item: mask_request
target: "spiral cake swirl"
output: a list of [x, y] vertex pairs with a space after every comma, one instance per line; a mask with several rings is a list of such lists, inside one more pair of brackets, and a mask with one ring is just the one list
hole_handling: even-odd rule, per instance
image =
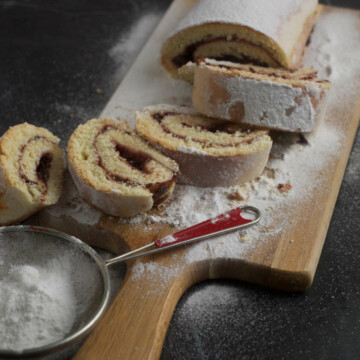
[[102, 119], [93, 119], [78, 127], [69, 139], [68, 146], [69, 169], [80, 194], [88, 203], [110, 215], [124, 217], [129, 217], [148, 210], [162, 202], [170, 196], [174, 187], [179, 166], [172, 160], [161, 154], [142, 139], [130, 128], [126, 122], [107, 118]]
[[149, 106], [137, 114], [136, 129], [139, 134], [147, 139], [166, 155], [174, 159], [179, 165], [181, 182], [203, 187], [210, 186], [229, 186], [243, 183], [260, 175], [263, 170], [268, 158], [272, 143], [267, 131], [245, 128], [240, 125], [196, 114], [193, 109], [169, 105]]
[[1, 137], [0, 144], [0, 225], [8, 225], [23, 220], [43, 207], [56, 203], [61, 193], [63, 176], [63, 173], [65, 169], [64, 154], [58, 145], [59, 139], [46, 129], [37, 127], [27, 123], [22, 123], [11, 128]]

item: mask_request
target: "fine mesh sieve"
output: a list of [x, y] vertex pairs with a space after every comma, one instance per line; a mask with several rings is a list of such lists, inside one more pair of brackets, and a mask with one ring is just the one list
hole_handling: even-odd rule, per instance
[[90, 247], [74, 237], [51, 229], [28, 226], [12, 226], [0, 228], [0, 281], [8, 274], [11, 266], [27, 265], [36, 266], [45, 266], [52, 259], [56, 259], [62, 256], [69, 258], [71, 266], [73, 287], [77, 304], [77, 314], [71, 330], [65, 339], [43, 346], [22, 351], [14, 351], [2, 350], [0, 345], [0, 358], [7, 358], [30, 357], [45, 355], [61, 349], [74, 343], [90, 332], [107, 307], [109, 299], [110, 286], [109, 275], [105, 264], [98, 254]]
[[61, 349], [76, 342], [89, 333], [94, 326], [104, 313], [109, 302], [110, 288], [110, 282], [107, 266], [146, 255], [155, 253], [196, 241], [238, 230], [256, 224], [260, 219], [260, 212], [257, 208], [250, 206], [246, 206], [233, 209], [225, 213], [163, 238], [127, 253], [105, 261], [90, 247], [77, 238], [55, 230], [32, 226], [14, 226], [0, 228], [0, 281], [4, 279], [12, 266], [27, 265], [38, 267], [44, 266], [51, 260], [55, 260], [61, 257], [66, 257], [69, 261], [71, 268], [73, 287], [77, 304], [77, 313], [72, 328], [64, 339], [47, 345], [22, 351], [12, 351], [2, 350], [0, 345], [0, 358], [34, 357], [48, 354]]

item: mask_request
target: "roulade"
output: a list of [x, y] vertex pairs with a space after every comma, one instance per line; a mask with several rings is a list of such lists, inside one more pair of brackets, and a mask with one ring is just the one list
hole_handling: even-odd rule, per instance
[[277, 0], [276, 2], [267, 0], [228, 0], [224, 1], [214, 0], [200, 0], [190, 11], [188, 15], [182, 20], [162, 47], [162, 63], [166, 70], [175, 78], [181, 77], [177, 70], [189, 62], [194, 62], [200, 58], [211, 58], [263, 66], [278, 67], [293, 69], [301, 65], [303, 55], [306, 43], [315, 22], [318, 0]]
[[212, 118], [208, 118], [197, 114], [192, 109], [169, 105], [149, 106], [136, 114], [136, 129], [139, 134], [147, 139], [166, 155], [172, 158], [179, 164], [180, 170], [179, 181], [201, 187], [224, 186], [230, 186], [240, 184], [253, 179], [260, 175], [266, 164], [272, 144], [272, 140], [268, 135], [268, 131], [245, 128], [237, 124]]
[[71, 136], [68, 143], [68, 151], [69, 169], [79, 193], [88, 203], [110, 215], [124, 217], [129, 217], [148, 210], [166, 200], [171, 194], [175, 185], [178, 169], [178, 165], [172, 160], [161, 154], [135, 133], [126, 122], [107, 118], [91, 120], [77, 128]]
[[326, 102], [326, 94], [332, 85], [328, 81], [317, 78], [317, 72], [312, 68], [303, 68], [295, 71], [291, 71], [236, 64], [229, 62], [222, 62], [206, 59], [200, 60], [195, 69], [193, 96], [193, 106], [200, 113], [205, 115], [241, 123], [247, 125], [284, 131], [295, 132], [308, 132], [313, 130], [317, 119], [323, 115]]
[[63, 175], [65, 168], [65, 161], [64, 153], [59, 146], [59, 139], [46, 129], [34, 126], [27, 123], [23, 123], [10, 128], [0, 139], [0, 225], [7, 225], [22, 221], [43, 207], [56, 203], [60, 196], [62, 187]]

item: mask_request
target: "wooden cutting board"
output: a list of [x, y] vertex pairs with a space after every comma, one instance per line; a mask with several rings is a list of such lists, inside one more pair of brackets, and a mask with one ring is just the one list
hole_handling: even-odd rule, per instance
[[[333, 104], [326, 116], [327, 123], [342, 132], [342, 141], [336, 153], [321, 171], [320, 179], [311, 194], [298, 203], [291, 202], [291, 214], [298, 214], [283, 230], [255, 244], [249, 244], [246, 251], [230, 255], [215, 251], [212, 247], [217, 240], [207, 240], [204, 255], [191, 258], [191, 250], [189, 246], [127, 263], [127, 275], [121, 290], [111, 306], [75, 357], [75, 359], [156, 359], [160, 357], [162, 346], [171, 317], [178, 300], [187, 288], [196, 283], [207, 279], [224, 278], [238, 279], [288, 291], [302, 291], [307, 289], [312, 283], [344, 172], [356, 131], [360, 114], [360, 71], [347, 74], [349, 80], [359, 85], [345, 93], [346, 104]], [[159, 64], [160, 46], [176, 23], [185, 15], [194, 4], [195, 0], [175, 0], [169, 9], [103, 112], [103, 116], [122, 117], [133, 123], [135, 111], [149, 104], [164, 103], [191, 104], [191, 85], [169, 78]], [[113, 218], [104, 215], [92, 225], [83, 224], [75, 219], [66, 219], [68, 230], [72, 220], [75, 234], [91, 244], [119, 253], [136, 248], [175, 231], [175, 226], [158, 223], [150, 225], [121, 222]], [[360, 39], [360, 12], [325, 6], [319, 18], [331, 20], [334, 14], [351, 15]], [[41, 216], [42, 224], [62, 229], [62, 223], [54, 221], [48, 213]], [[290, 209], [285, 206], [279, 209], [278, 218], [286, 217]], [[342, 37], [347, 36], [348, 27], [344, 26]], [[274, 227], [281, 226], [274, 217]], [[314, 35], [320, 30], [317, 25]], [[345, 81], [342, 90], [346, 92]]]

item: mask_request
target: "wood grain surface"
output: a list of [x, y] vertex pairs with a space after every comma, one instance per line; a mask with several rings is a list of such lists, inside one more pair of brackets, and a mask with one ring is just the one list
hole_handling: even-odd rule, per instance
[[[189, 286], [206, 279], [225, 278], [237, 279], [288, 291], [304, 291], [310, 286], [313, 280], [347, 162], [358, 125], [360, 114], [360, 94], [349, 94], [349, 106], [327, 114], [329, 123], [334, 124], [343, 130], [344, 140], [340, 150], [321, 175], [321, 186], [306, 201], [291, 205], [298, 215], [290, 227], [263, 242], [253, 251], [248, 252], [242, 257], [206, 256], [198, 261], [190, 262], [185, 260], [186, 247], [127, 263], [127, 276], [120, 292], [107, 312], [75, 357], [75, 359], [156, 359], [160, 357], [162, 346], [173, 311], [180, 297]], [[190, 100], [183, 98], [175, 100], [177, 92], [186, 93], [188, 84], [179, 83], [176, 87], [173, 81], [162, 75], [158, 81], [161, 94], [151, 94], [145, 98], [141, 96], [139, 88], [150, 73], [159, 73], [158, 54], [161, 44], [175, 23], [187, 13], [195, 1], [188, 0], [175, 0], [169, 9], [104, 111], [102, 115], [119, 116], [133, 122], [134, 110], [166, 98], [182, 103]], [[117, 253], [136, 248], [175, 231], [176, 228], [165, 224], [139, 225], [128, 223], [119, 224], [116, 219], [103, 215], [99, 222], [88, 229], [83, 228], [90, 234], [94, 229], [100, 232], [101, 236], [88, 236], [81, 231], [74, 234], [93, 245], [100, 246]], [[359, 14], [358, 19], [360, 30], [360, 12], [330, 7], [325, 7], [320, 16], [328, 16], [336, 12], [350, 12]], [[42, 214], [42, 225], [50, 226], [62, 229], [61, 222], [55, 223], [50, 215]], [[353, 74], [354, 81], [360, 81], [360, 74]], [[143, 264], [143, 272], [133, 271]], [[151, 272], [147, 267], [150, 263], [153, 268]], [[79, 228], [78, 224], [72, 228]], [[283, 215], [287, 212], [286, 206]]]

